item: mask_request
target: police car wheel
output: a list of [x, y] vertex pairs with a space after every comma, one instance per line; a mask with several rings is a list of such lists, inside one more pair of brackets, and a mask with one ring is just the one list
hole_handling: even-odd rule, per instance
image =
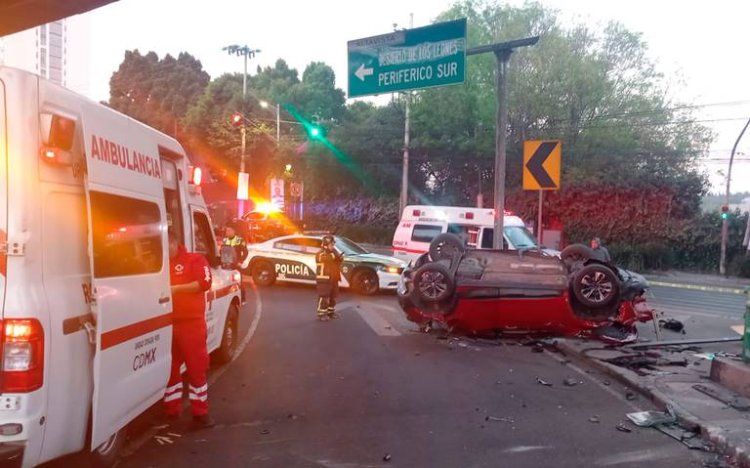
[[355, 273], [352, 278], [352, 284], [355, 291], [364, 295], [371, 295], [377, 293], [379, 289], [379, 279], [376, 273], [371, 270], [360, 270]]
[[125, 429], [121, 429], [115, 433], [103, 443], [90, 452], [90, 460], [92, 465], [98, 468], [111, 467], [116, 463], [125, 444]]
[[270, 286], [275, 282], [276, 278], [273, 266], [270, 262], [262, 260], [253, 264], [251, 268], [253, 281], [256, 285], [265, 286]]
[[606, 266], [594, 263], [587, 265], [581, 269], [574, 275], [572, 286], [575, 297], [582, 305], [592, 308], [599, 308], [608, 306], [614, 303], [620, 295], [620, 287], [619, 280], [614, 272]]
[[448, 268], [442, 264], [434, 263], [428, 263], [419, 268], [413, 275], [414, 292], [420, 300], [426, 303], [439, 303], [449, 299], [454, 295], [455, 284], [454, 280]]
[[465, 246], [459, 237], [451, 233], [444, 233], [435, 237], [432, 241], [429, 247], [429, 253], [431, 261], [436, 261], [444, 259], [449, 260], [458, 255], [463, 255], [465, 251]]

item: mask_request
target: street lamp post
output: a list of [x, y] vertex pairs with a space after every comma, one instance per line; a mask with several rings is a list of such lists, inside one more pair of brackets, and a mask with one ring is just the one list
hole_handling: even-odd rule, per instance
[[[720, 258], [720, 274], [722, 275], [726, 274], [726, 256], [728, 236], [728, 221], [727, 217], [722, 217], [721, 245]], [[729, 205], [732, 165], [736, 150], [739, 143], [745, 132], [750, 124], [750, 118], [743, 128], [734, 144], [730, 157], [727, 178], [725, 198], [725, 207]]]
[[[236, 45], [230, 45], [221, 49], [232, 55], [242, 56], [244, 60], [243, 87], [243, 106], [246, 100], [247, 90], [247, 70], [248, 58], [252, 58], [262, 50], [258, 49], [251, 49], [246, 45], [242, 46]], [[240, 179], [246, 172], [246, 138], [247, 130], [244, 118], [241, 128], [241, 149], [240, 168], [238, 178], [238, 187]], [[241, 218], [244, 213], [244, 201], [247, 197], [245, 194], [245, 199], [240, 197], [238, 192], [238, 212], [237, 217]]]

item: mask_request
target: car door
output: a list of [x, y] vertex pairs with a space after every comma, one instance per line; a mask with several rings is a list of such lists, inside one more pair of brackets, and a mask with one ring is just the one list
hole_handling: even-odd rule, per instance
[[91, 446], [95, 448], [162, 397], [171, 365], [172, 311], [169, 278], [166, 214], [157, 144], [154, 133], [133, 125], [124, 116], [103, 110], [93, 104], [82, 112], [87, 168], [85, 183], [89, 232], [88, 246], [92, 275], [90, 304], [95, 319], [96, 345], [94, 361]]
[[300, 237], [282, 239], [274, 243], [273, 248], [280, 253], [273, 258], [275, 273], [278, 279], [297, 282], [315, 282], [315, 254], [319, 249], [320, 240], [317, 241], [318, 248], [314, 248], [310, 238]]

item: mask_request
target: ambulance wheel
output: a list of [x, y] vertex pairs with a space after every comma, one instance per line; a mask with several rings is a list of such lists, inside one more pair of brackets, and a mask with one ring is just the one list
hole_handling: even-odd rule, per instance
[[449, 299], [454, 295], [455, 283], [451, 274], [447, 267], [441, 264], [435, 263], [428, 263], [419, 268], [414, 274], [413, 278], [414, 292], [420, 300], [426, 303], [441, 303]]
[[256, 285], [267, 286], [274, 284], [276, 277], [273, 266], [269, 261], [261, 260], [254, 263], [251, 267], [251, 271], [253, 280]]
[[594, 263], [583, 267], [574, 276], [572, 287], [575, 297], [580, 303], [586, 307], [595, 308], [600, 308], [608, 306], [614, 303], [619, 296], [620, 290], [619, 280], [614, 272], [606, 266]]
[[92, 466], [99, 468], [111, 467], [117, 462], [121, 452], [125, 445], [126, 439], [125, 429], [123, 428], [118, 431], [111, 436], [107, 440], [90, 452], [90, 458]]
[[429, 253], [431, 261], [446, 260], [451, 260], [456, 255], [463, 255], [465, 251], [465, 246], [459, 237], [451, 233], [444, 233], [435, 237], [432, 241], [429, 247]]
[[218, 364], [225, 364], [230, 363], [237, 348], [238, 334], [238, 313], [239, 313], [237, 305], [231, 304], [229, 308], [220, 346], [215, 353], [215, 359]]
[[379, 279], [377, 275], [374, 271], [367, 269], [363, 269], [354, 273], [352, 280], [352, 284], [353, 288], [357, 293], [368, 296], [377, 293], [379, 290]]

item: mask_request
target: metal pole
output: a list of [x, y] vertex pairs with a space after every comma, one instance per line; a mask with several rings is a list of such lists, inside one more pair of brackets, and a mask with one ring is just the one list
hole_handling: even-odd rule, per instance
[[496, 81], [497, 95], [496, 118], [496, 146], [494, 184], [494, 220], [493, 249], [503, 249], [505, 181], [506, 171], [506, 137], [508, 113], [507, 80], [507, 73], [511, 50], [496, 50]]
[[[732, 166], [736, 150], [739, 143], [746, 130], [750, 124], [750, 118], [746, 123], [734, 144], [731, 154], [728, 168], [726, 188], [725, 201], [725, 205], [729, 205], [730, 190]], [[728, 219], [722, 219], [722, 223], [720, 265], [720, 274], [722, 275], [726, 274], [726, 256], [728, 232]]]
[[406, 94], [405, 115], [404, 138], [403, 158], [402, 169], [402, 179], [400, 199], [400, 209], [399, 213], [403, 213], [404, 210], [408, 203], [408, 187], [409, 157], [410, 135], [410, 107], [411, 95], [408, 91]]
[[743, 247], [746, 247], [746, 256], [750, 254], [750, 212], [748, 212], [748, 220], [747, 224], [744, 238], [743, 243]]
[[537, 237], [540, 249], [543, 244], [542, 240], [543, 236], [542, 221], [543, 199], [544, 190], [539, 190], [538, 220], [537, 227]]
[[[402, 180], [399, 207], [399, 216], [402, 214], [408, 203], [409, 157], [410, 135], [410, 112], [411, 92], [407, 91], [406, 94], [405, 113], [404, 136], [404, 142], [402, 168]], [[413, 28], [413, 13], [410, 13], [410, 28]]]
[[280, 106], [278, 102], [276, 105], [276, 136], [277, 146], [279, 145], [280, 141]]
[[[240, 174], [247, 172], [246, 171], [246, 132], [247, 134], [245, 119], [243, 118], [241, 130], [241, 149]], [[246, 52], [244, 56], [243, 90], [243, 108], [246, 100], [247, 86], [247, 65], [248, 57]], [[244, 212], [244, 199], [238, 199], [238, 213], [237, 218], [241, 219]], [[249, 187], [249, 180], [248, 182], [248, 189]]]

